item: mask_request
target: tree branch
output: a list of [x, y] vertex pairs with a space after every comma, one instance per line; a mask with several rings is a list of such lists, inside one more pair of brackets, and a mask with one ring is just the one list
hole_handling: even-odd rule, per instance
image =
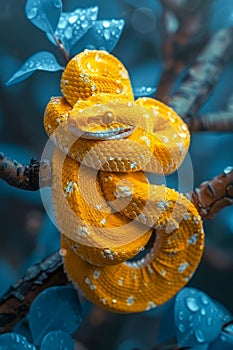
[[[17, 161], [11, 159], [7, 157], [2, 153], [0, 153], [0, 178], [6, 182], [11, 186], [25, 190], [34, 191], [38, 190], [41, 187], [51, 186], [51, 166], [48, 162], [44, 161], [40, 162], [33, 157], [28, 165], [23, 165]], [[43, 176], [39, 176], [39, 174], [43, 174]]]
[[200, 214], [203, 219], [212, 219], [219, 211], [228, 206], [233, 204], [233, 167], [230, 166], [224, 169], [223, 173], [213, 178], [212, 180], [203, 182], [192, 192], [187, 195], [194, 204], [198, 210]]

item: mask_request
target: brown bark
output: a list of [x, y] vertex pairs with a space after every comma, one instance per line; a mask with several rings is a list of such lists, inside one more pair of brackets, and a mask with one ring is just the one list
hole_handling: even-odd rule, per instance
[[[40, 162], [33, 157], [28, 165], [24, 165], [15, 160], [13, 160], [7, 157], [2, 153], [0, 153], [0, 178], [6, 182], [11, 186], [19, 188], [24, 190], [35, 191], [39, 189], [41, 184], [41, 187], [50, 186], [51, 174], [51, 167], [49, 163], [44, 161]], [[39, 173], [44, 175], [42, 177], [39, 176]]]

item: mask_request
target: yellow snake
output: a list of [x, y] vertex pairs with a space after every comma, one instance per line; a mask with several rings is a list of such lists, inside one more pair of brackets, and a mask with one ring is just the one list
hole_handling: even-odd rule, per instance
[[[52, 195], [56, 221], [61, 233], [61, 249], [66, 273], [73, 284], [80, 288], [88, 299], [106, 309], [118, 312], [136, 312], [148, 310], [167, 301], [186, 284], [199, 264], [203, 250], [204, 234], [201, 219], [195, 207], [184, 195], [162, 185], [153, 185], [148, 183], [145, 171], [165, 175], [172, 173], [179, 167], [185, 156], [189, 147], [190, 137], [187, 126], [173, 110], [162, 103], [151, 98], [139, 98], [135, 102], [127, 70], [117, 58], [104, 51], [86, 50], [69, 61], [61, 78], [61, 89], [64, 97], [52, 97], [46, 108], [44, 118], [45, 129], [56, 145], [53, 157], [53, 176]], [[146, 255], [135, 260], [131, 259], [144, 249], [151, 236], [155, 236], [153, 246]]]

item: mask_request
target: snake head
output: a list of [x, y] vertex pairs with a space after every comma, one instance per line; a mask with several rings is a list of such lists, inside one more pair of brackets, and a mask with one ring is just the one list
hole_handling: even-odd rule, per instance
[[[80, 111], [74, 110], [70, 111], [69, 116], [67, 122], [69, 129], [72, 133], [87, 139], [104, 140], [111, 140], [125, 138], [129, 136], [135, 129], [135, 125], [133, 125], [133, 120], [128, 110], [130, 107], [125, 103], [113, 102], [105, 104], [97, 104], [92, 107], [79, 110]], [[132, 112], [131, 108], [130, 112]]]

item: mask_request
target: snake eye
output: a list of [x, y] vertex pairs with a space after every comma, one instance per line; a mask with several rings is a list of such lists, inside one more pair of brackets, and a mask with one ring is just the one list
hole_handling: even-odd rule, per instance
[[110, 124], [114, 119], [114, 117], [113, 113], [109, 112], [106, 112], [102, 117], [102, 122], [106, 124]]

